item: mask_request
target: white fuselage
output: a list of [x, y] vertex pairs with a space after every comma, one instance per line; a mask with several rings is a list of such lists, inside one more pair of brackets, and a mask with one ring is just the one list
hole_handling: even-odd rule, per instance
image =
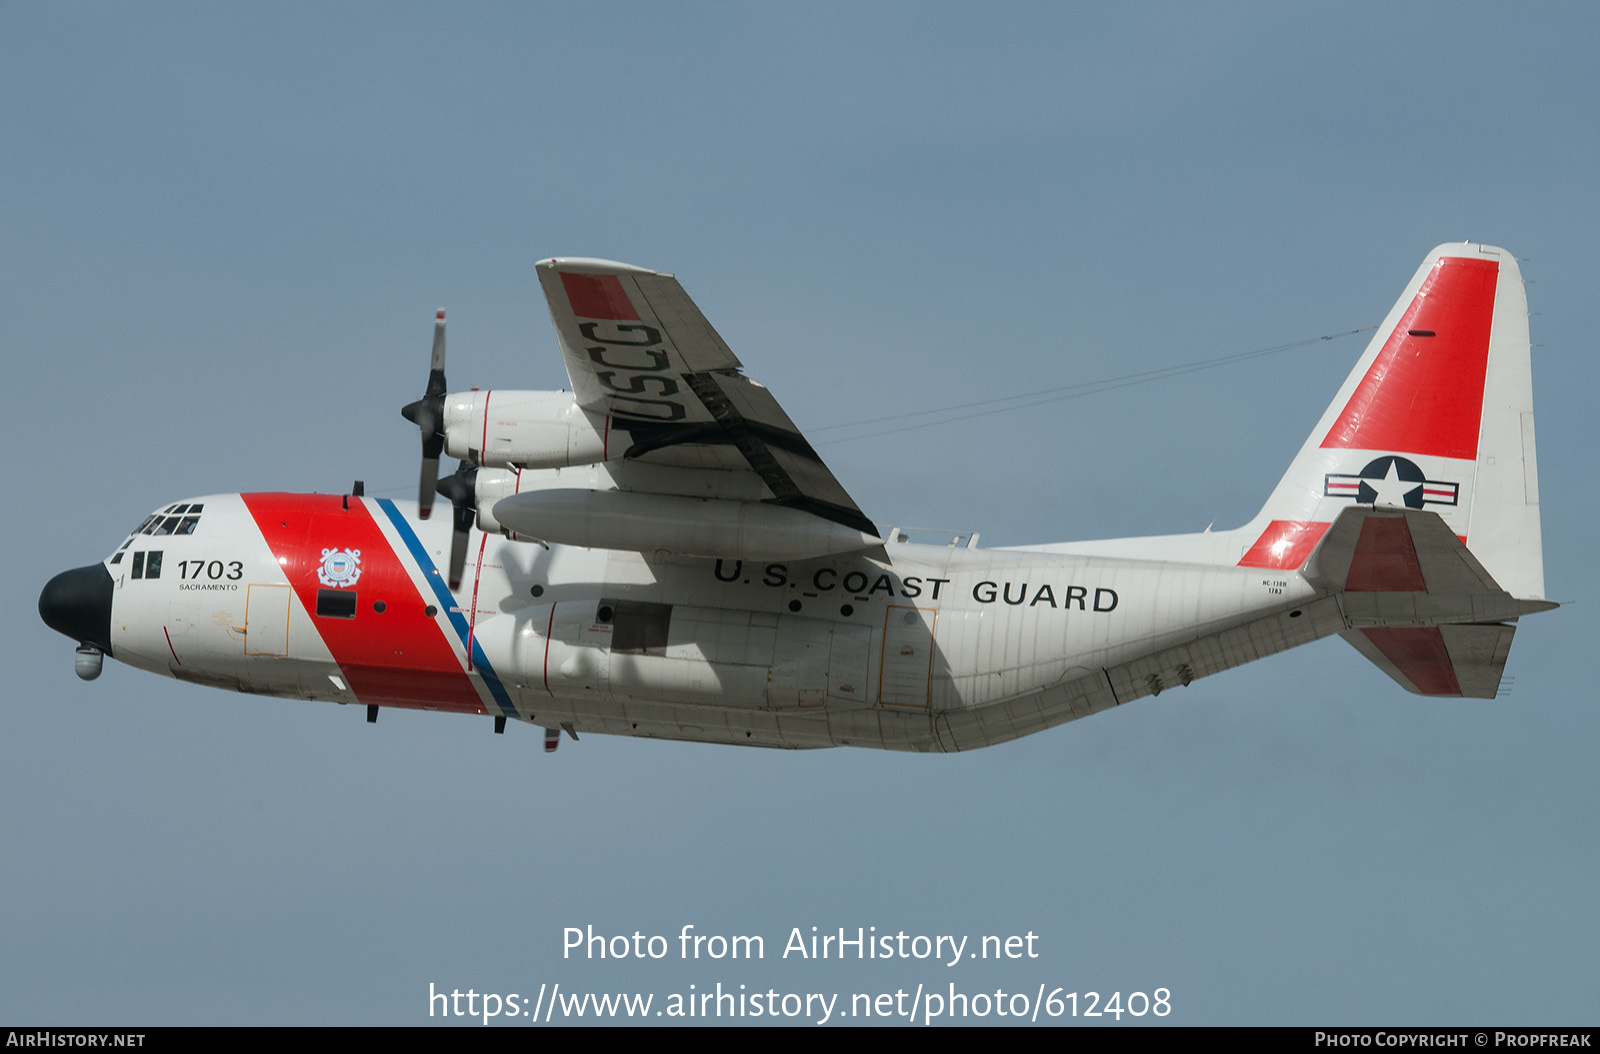
[[473, 532], [462, 586], [452, 594], [440, 571], [450, 547], [449, 517], [420, 521], [412, 503], [351, 496], [257, 494], [213, 496], [177, 504], [204, 507], [188, 534], [135, 534], [107, 567], [113, 578], [112, 655], [127, 664], [187, 680], [266, 695], [500, 715], [552, 728], [781, 747], [852, 745], [911, 750], [965, 749], [1014, 738], [1340, 630], [1338, 610], [1297, 572], [891, 542], [888, 562], [861, 556], [788, 561], [689, 558], [539, 544]]

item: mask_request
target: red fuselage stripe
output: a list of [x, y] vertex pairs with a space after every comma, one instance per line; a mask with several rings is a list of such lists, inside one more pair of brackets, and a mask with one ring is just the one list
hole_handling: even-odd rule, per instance
[[[483, 713], [486, 709], [450, 638], [426, 608], [433, 602], [419, 592], [405, 564], [385, 537], [362, 499], [350, 499], [346, 508], [342, 496], [260, 493], [240, 495], [300, 602], [354, 694], [363, 703]], [[357, 594], [358, 602], [354, 618], [317, 617], [317, 592], [328, 587], [319, 578], [325, 553], [347, 550], [355, 554], [360, 574], [339, 590]]]

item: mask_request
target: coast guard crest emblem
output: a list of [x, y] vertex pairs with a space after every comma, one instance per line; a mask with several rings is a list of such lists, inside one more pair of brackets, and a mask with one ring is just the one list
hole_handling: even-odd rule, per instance
[[321, 565], [318, 571], [318, 578], [324, 586], [335, 588], [353, 587], [361, 575], [360, 550], [323, 549]]

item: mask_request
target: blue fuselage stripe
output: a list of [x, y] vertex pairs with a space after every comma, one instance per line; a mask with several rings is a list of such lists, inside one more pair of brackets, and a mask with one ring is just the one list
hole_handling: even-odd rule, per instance
[[399, 512], [391, 499], [378, 499], [378, 504], [401, 537], [435, 594], [441, 611], [445, 612], [464, 649], [470, 645], [473, 671], [479, 674], [504, 716], [519, 718], [515, 706], [477, 641], [473, 639], [467, 619], [449, 590], [446, 582], [409, 523]]

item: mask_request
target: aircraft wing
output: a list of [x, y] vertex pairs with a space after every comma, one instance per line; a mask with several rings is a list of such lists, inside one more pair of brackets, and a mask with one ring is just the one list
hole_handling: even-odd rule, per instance
[[[767, 389], [742, 374], [740, 361], [672, 275], [605, 260], [557, 258], [536, 265], [579, 407], [605, 419], [606, 434], [624, 436], [629, 444], [615, 478], [623, 489], [767, 502], [792, 508], [874, 535], [880, 533], [835, 478]], [[684, 487], [684, 469], [720, 471], [696, 476], [692, 492]]]

